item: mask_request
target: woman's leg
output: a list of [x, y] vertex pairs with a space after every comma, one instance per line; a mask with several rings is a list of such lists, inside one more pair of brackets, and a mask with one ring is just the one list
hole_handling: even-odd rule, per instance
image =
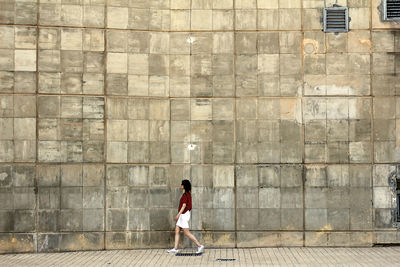
[[175, 229], [175, 244], [174, 248], [177, 249], [178, 249], [179, 242], [180, 238], [180, 229], [182, 229], [178, 226], [176, 226]]
[[195, 236], [190, 233], [189, 228], [183, 228], [184, 234], [198, 246], [196, 247], [200, 247], [201, 245], [198, 241]]

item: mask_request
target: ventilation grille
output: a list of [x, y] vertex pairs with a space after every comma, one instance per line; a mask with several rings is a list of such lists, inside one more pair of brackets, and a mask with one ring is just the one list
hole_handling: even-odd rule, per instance
[[333, 7], [331, 8], [325, 8], [324, 11], [324, 32], [348, 32], [349, 19], [348, 18], [348, 9], [344, 7]]
[[385, 11], [385, 19], [388, 20], [399, 20], [400, 18], [400, 1], [398, 0], [386, 0]]

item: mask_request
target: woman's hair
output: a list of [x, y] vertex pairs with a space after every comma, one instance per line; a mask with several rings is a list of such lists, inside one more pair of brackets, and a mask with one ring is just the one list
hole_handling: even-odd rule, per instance
[[191, 185], [190, 181], [185, 179], [184, 181], [183, 179], [181, 185], [183, 185], [185, 190], [185, 192], [191, 192]]

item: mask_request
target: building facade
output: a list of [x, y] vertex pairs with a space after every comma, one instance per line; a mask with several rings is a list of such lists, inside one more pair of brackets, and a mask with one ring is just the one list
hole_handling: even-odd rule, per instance
[[[322, 246], [365, 246], [400, 243], [398, 201], [400, 170], [400, 93], [399, 80], [400, 24], [386, 12], [388, 8], [396, 9], [396, 3], [384, 0], [76, 0], [0, 0], [0, 252], [40, 252], [101, 249], [164, 248], [173, 245], [173, 232], [182, 179], [190, 179], [193, 186], [192, 232], [208, 247]], [[346, 6], [350, 19], [348, 32], [324, 32], [323, 8]]]

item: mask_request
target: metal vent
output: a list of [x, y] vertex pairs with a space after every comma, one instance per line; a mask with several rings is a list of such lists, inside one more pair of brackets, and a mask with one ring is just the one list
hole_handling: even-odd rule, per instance
[[400, 20], [400, 1], [398, 0], [388, 0], [384, 1], [384, 20]]
[[346, 7], [332, 7], [330, 8], [324, 8], [324, 17], [323, 15], [324, 23], [324, 32], [348, 32], [349, 30], [349, 25], [348, 8]]

